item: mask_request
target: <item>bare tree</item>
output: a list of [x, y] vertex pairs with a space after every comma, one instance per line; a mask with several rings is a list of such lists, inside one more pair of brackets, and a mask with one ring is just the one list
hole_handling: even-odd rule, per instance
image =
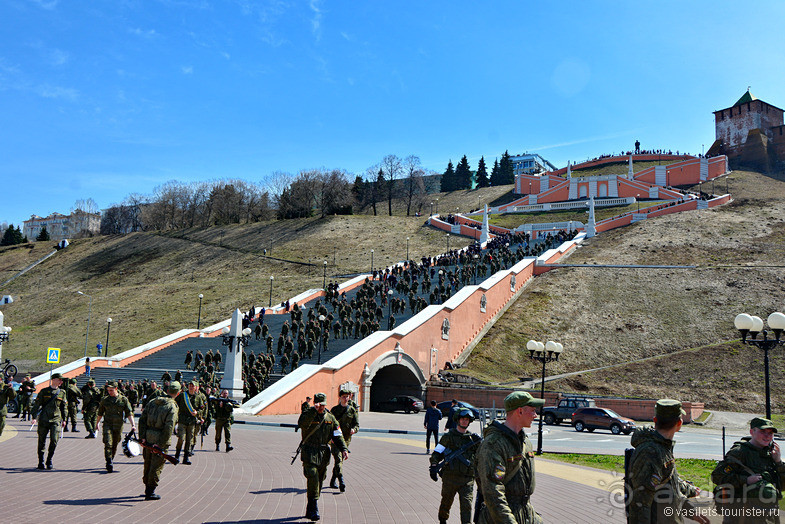
[[332, 214], [343, 213], [346, 208], [351, 206], [351, 197], [350, 186], [345, 171], [334, 169], [329, 172], [323, 172], [320, 174], [321, 188], [319, 200], [322, 217]]
[[403, 167], [406, 178], [404, 186], [404, 195], [406, 200], [407, 210], [407, 216], [411, 215], [411, 209], [413, 202], [416, 204], [416, 199], [425, 193], [425, 187], [423, 177], [424, 171], [421, 166], [419, 157], [412, 155], [406, 158], [403, 163]]
[[100, 210], [96, 202], [91, 198], [81, 199], [76, 200], [75, 204], [71, 209], [71, 213], [80, 212], [92, 214], [97, 214]]
[[388, 155], [383, 158], [380, 166], [380, 170], [386, 182], [386, 193], [388, 204], [388, 210], [389, 216], [392, 216], [392, 200], [396, 195], [395, 186], [395, 182], [401, 175], [403, 169], [401, 159], [394, 155]]

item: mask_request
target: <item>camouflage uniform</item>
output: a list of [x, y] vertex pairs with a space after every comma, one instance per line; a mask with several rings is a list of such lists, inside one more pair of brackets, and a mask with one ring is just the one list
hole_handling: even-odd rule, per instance
[[[462, 448], [467, 445], [471, 446], [462, 455], [470, 464], [468, 465], [459, 458], [456, 458], [444, 466], [441, 472], [442, 476], [441, 502], [439, 507], [438, 516], [439, 520], [445, 522], [449, 519], [450, 509], [457, 493], [459, 497], [461, 524], [470, 524], [472, 520], [472, 508], [475, 472], [475, 458], [477, 447], [470, 444], [481, 442], [479, 435], [468, 431], [462, 433], [454, 428], [443, 435], [430, 458], [430, 462], [433, 468], [444, 459], [445, 455]], [[460, 411], [458, 417], [462, 416]]]
[[[193, 446], [197, 431], [197, 422], [205, 416], [206, 403], [202, 394], [198, 392], [193, 395], [184, 390], [177, 398], [177, 404], [179, 413], [177, 423], [177, 435], [176, 452], [175, 456], [179, 458], [181, 450], [185, 447], [184, 454], [183, 464], [190, 464], [188, 457], [192, 455]], [[186, 394], [196, 414], [192, 414], [188, 409], [185, 402]]]
[[[782, 461], [775, 463], [771, 453], [771, 447], [759, 448], [751, 443], [751, 437], [744, 437], [735, 443], [711, 474], [712, 481], [717, 487], [715, 491], [715, 505], [728, 511], [723, 523], [745, 523], [778, 524], [780, 520], [777, 512], [778, 502], [782, 497], [782, 488], [785, 484], [785, 465]], [[763, 477], [761, 481], [748, 485], [747, 478], [758, 473]], [[758, 516], [745, 518], [743, 514], [754, 508]], [[771, 422], [766, 419], [755, 418], [752, 427], [763, 427], [759, 425], [753, 425], [758, 421], [764, 421], [772, 428]]]
[[[155, 444], [165, 452], [170, 444], [173, 431], [178, 418], [178, 407], [174, 399], [168, 395], [157, 397], [149, 401], [142, 413], [139, 422], [139, 438], [150, 444]], [[145, 485], [145, 495], [148, 500], [160, 498], [154, 492], [159, 482], [165, 459], [145, 448], [143, 452], [144, 463], [142, 480]], [[169, 385], [169, 389], [172, 393], [181, 391], [179, 382], [174, 382]]]
[[0, 383], [0, 437], [2, 434], [4, 429], [7, 412], [7, 402], [17, 396], [16, 392], [11, 384], [4, 384]]
[[103, 432], [104, 453], [106, 462], [106, 468], [110, 473], [113, 469], [112, 462], [117, 450], [118, 445], [123, 438], [122, 433], [124, 419], [133, 417], [133, 410], [128, 399], [118, 391], [116, 396], [106, 395], [100, 401], [96, 417], [104, 419]]
[[[52, 469], [52, 458], [59, 440], [61, 426], [66, 415], [67, 403], [67, 392], [61, 388], [54, 389], [50, 386], [43, 389], [37, 396], [32, 407], [33, 417], [37, 420], [39, 469], [43, 469], [44, 465], [43, 460], [44, 451], [47, 435], [49, 439], [49, 444], [46, 465], [47, 469]], [[51, 377], [59, 379], [59, 373], [55, 373]]]
[[228, 452], [232, 450], [231, 441], [231, 425], [233, 421], [233, 404], [226, 399], [220, 398], [213, 399], [215, 415], [215, 437], [216, 451], [219, 451], [222, 430], [224, 432], [226, 451]]
[[82, 397], [81, 393], [76, 386], [76, 379], [70, 379], [66, 388], [68, 404], [67, 409], [67, 416], [64, 431], [68, 433], [68, 424], [70, 421], [73, 432], [80, 432], [76, 427], [76, 416], [77, 414], [79, 401]]
[[[675, 466], [675, 459], [673, 453], [674, 441], [666, 438], [652, 426], [636, 429], [631, 438], [631, 444], [635, 449], [630, 460], [630, 494], [628, 523], [684, 523], [683, 517], [678, 510], [690, 508], [687, 498], [697, 496], [699, 491], [696, 487], [680, 479]], [[677, 417], [684, 413], [680, 402], [672, 399], [663, 399], [658, 401], [655, 407], [655, 417], [659, 420]]]
[[101, 398], [101, 391], [95, 385], [94, 381], [91, 378], [86, 385], [82, 388], [83, 410], [83, 421], [88, 434], [85, 438], [95, 438], [97, 412]]
[[31, 420], [31, 411], [32, 395], [35, 390], [35, 385], [28, 374], [22, 382], [19, 391], [20, 396], [19, 407], [19, 414], [21, 414], [23, 420]]
[[479, 516], [479, 523], [532, 524], [542, 523], [542, 518], [535, 511], [529, 499], [533, 493], [535, 487], [534, 454], [531, 442], [523, 431], [517, 434], [499, 421], [494, 421], [485, 428], [482, 442], [477, 453], [477, 473], [479, 480], [479, 488], [484, 498], [484, 503]]
[[[347, 449], [350, 445], [353, 432], [359, 431], [359, 415], [357, 409], [349, 403], [344, 407], [339, 403], [330, 410], [331, 413], [339, 423]], [[340, 450], [332, 441], [330, 445], [332, 455], [334, 460], [334, 464], [330, 486], [335, 488], [334, 481], [338, 480], [341, 492], [345, 491], [345, 484], [342, 473], [342, 466], [343, 462]]]

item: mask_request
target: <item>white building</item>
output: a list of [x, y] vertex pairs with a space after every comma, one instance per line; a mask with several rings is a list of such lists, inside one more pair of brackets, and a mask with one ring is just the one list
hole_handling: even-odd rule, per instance
[[96, 213], [89, 213], [79, 210], [77, 210], [69, 215], [64, 215], [56, 212], [46, 217], [41, 217], [33, 214], [30, 219], [23, 222], [23, 234], [30, 241], [34, 241], [45, 227], [51, 240], [59, 240], [97, 234], [100, 229], [100, 214]]

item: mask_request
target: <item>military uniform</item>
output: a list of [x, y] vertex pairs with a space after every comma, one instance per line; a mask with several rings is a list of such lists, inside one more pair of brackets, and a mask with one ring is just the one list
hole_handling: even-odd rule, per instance
[[[65, 390], [59, 387], [54, 389], [50, 386], [45, 388], [38, 394], [32, 407], [33, 417], [37, 420], [38, 444], [37, 448], [39, 461], [38, 469], [44, 469], [44, 463], [43, 459], [47, 436], [49, 437], [49, 444], [46, 465], [46, 469], [53, 469], [52, 458], [59, 440], [61, 427], [66, 416], [67, 404], [67, 394]], [[52, 379], [61, 378], [59, 373], [52, 374]]]
[[[197, 422], [205, 417], [206, 403], [202, 394], [198, 392], [193, 395], [184, 390], [177, 398], [178, 411], [177, 432], [176, 457], [179, 458], [180, 452], [184, 448], [184, 458], [182, 463], [187, 465], [191, 464], [189, 458], [192, 454], [193, 447], [197, 431]], [[194, 411], [194, 412], [189, 411], [186, 400], [186, 395]]]
[[[178, 410], [177, 403], [169, 396], [159, 396], [149, 401], [142, 413], [139, 422], [139, 438], [147, 443], [156, 445], [165, 452], [170, 444], [173, 431], [178, 419]], [[165, 459], [145, 448], [143, 452], [144, 465], [143, 470], [143, 482], [145, 486], [145, 496], [147, 500], [155, 500], [161, 497], [154, 493], [158, 485]], [[169, 384], [169, 390], [172, 394], [180, 391], [180, 384], [176, 381]]]
[[32, 395], [35, 389], [35, 385], [28, 374], [20, 385], [19, 392], [20, 399], [19, 404], [19, 412], [17, 417], [21, 414], [22, 420], [28, 420], [32, 419], [31, 412]]
[[[106, 395], [100, 401], [97, 413], [98, 419], [103, 418], [103, 434], [104, 452], [106, 464], [106, 468], [108, 472], [113, 472], [113, 459], [116, 454], [118, 445], [122, 439], [123, 422], [125, 418], [133, 418], [133, 410], [128, 399], [118, 391], [116, 396]], [[107, 385], [111, 387], [117, 387], [116, 383], [111, 382]]]
[[[301, 458], [303, 466], [303, 473], [307, 480], [307, 488], [308, 506], [306, 510], [306, 518], [318, 520], [318, 507], [317, 502], [319, 498], [322, 484], [326, 476], [326, 471], [330, 461], [330, 451], [329, 442], [333, 441], [340, 451], [348, 451], [339, 423], [331, 413], [325, 409], [321, 414], [316, 407], [310, 407], [298, 418], [298, 426], [301, 432]], [[317, 393], [314, 397], [314, 404], [324, 404], [326, 396], [322, 393]]]
[[0, 437], [2, 434], [4, 429], [7, 412], [7, 405], [8, 401], [16, 397], [17, 393], [16, 392], [11, 384], [4, 384], [0, 383]]
[[[723, 521], [726, 524], [736, 523], [779, 524], [778, 502], [782, 497], [782, 488], [785, 484], [785, 464], [781, 461], [777, 463], [772, 456], [772, 446], [758, 447], [752, 444], [751, 437], [744, 437], [735, 443], [711, 474], [712, 481], [717, 487], [715, 491], [715, 504], [727, 513]], [[751, 421], [751, 428], [776, 429], [768, 419], [756, 418]], [[752, 484], [747, 483], [748, 476], [761, 474], [761, 480]]]
[[222, 398], [214, 398], [213, 403], [215, 414], [215, 437], [216, 451], [220, 449], [221, 435], [223, 430], [224, 436], [226, 452], [230, 452], [233, 448], [231, 445], [231, 425], [233, 422], [233, 404], [226, 399]]
[[73, 432], [80, 432], [76, 427], [76, 416], [77, 414], [79, 401], [82, 397], [81, 393], [76, 386], [76, 379], [71, 379], [68, 381], [67, 388], [64, 383], [67, 394], [67, 402], [68, 400], [66, 424], [63, 431], [68, 432], [68, 424], [70, 421]]
[[[359, 430], [359, 414], [357, 409], [349, 402], [346, 407], [339, 404], [333, 407], [330, 411], [338, 422], [347, 448], [351, 444], [352, 435]], [[345, 491], [345, 484], [342, 473], [342, 467], [343, 463], [340, 449], [331, 441], [330, 446], [332, 455], [334, 460], [334, 464], [330, 486], [335, 487], [335, 481], [338, 481], [341, 493]], [[341, 391], [340, 394], [348, 394], [348, 391]]]
[[[449, 519], [450, 509], [457, 493], [459, 500], [461, 524], [471, 524], [474, 481], [476, 475], [475, 466], [475, 458], [477, 446], [482, 439], [476, 434], [468, 431], [461, 433], [457, 428], [453, 428], [447, 433], [443, 435], [430, 458], [432, 477], [436, 481], [436, 467], [444, 459], [446, 455], [462, 448], [466, 448], [461, 457], [457, 457], [444, 465], [441, 471], [442, 478], [441, 501], [438, 512], [439, 522], [445, 522]], [[457, 419], [466, 416], [473, 418], [471, 412], [467, 410], [461, 410], [456, 415]]]
[[83, 421], [88, 434], [85, 439], [95, 438], [97, 412], [101, 398], [101, 391], [95, 385], [94, 381], [91, 378], [82, 389], [83, 410]]
[[[699, 491], [696, 487], [680, 479], [675, 466], [675, 459], [673, 453], [674, 441], [666, 438], [652, 426], [636, 429], [631, 438], [631, 444], [635, 449], [630, 460], [630, 493], [628, 523], [684, 523], [683, 517], [679, 512], [687, 502], [687, 498], [697, 496]], [[664, 399], [657, 402], [654, 415], [659, 419], [671, 419], [684, 413], [678, 400]]]

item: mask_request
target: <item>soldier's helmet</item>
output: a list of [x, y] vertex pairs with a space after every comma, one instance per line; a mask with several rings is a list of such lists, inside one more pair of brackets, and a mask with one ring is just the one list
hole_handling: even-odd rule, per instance
[[461, 418], [468, 417], [470, 420], [470, 422], [475, 420], [474, 414], [470, 409], [466, 408], [463, 408], [456, 410], [453, 416], [455, 423]]

